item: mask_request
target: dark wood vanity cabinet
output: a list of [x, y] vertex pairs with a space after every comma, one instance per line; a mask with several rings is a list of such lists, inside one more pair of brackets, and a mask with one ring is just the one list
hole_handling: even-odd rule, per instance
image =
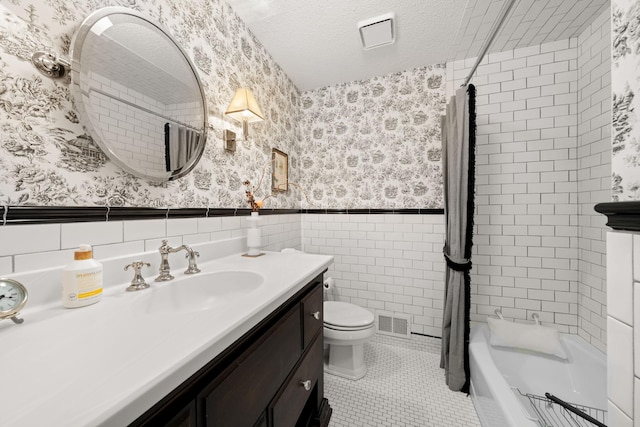
[[328, 426], [332, 409], [324, 397], [323, 366], [323, 298], [322, 287], [323, 275], [320, 274], [296, 294], [238, 340], [134, 422], [131, 426], [160, 426], [183, 427], [202, 426], [225, 427], [257, 427]]

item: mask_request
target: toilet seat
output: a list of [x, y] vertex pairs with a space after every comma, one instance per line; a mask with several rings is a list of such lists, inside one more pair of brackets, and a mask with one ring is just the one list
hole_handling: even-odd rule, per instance
[[328, 329], [336, 331], [355, 332], [368, 329], [374, 327], [373, 323], [367, 326], [363, 327], [353, 327], [355, 328], [344, 327], [327, 324], [325, 323], [323, 326]]
[[324, 326], [330, 329], [346, 331], [354, 331], [371, 328], [375, 322], [374, 315], [369, 311], [356, 305], [350, 303], [335, 301], [324, 301]]

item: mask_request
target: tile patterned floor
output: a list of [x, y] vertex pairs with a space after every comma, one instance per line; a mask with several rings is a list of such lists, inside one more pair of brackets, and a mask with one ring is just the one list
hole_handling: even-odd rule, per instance
[[325, 373], [325, 394], [333, 410], [329, 427], [479, 427], [480, 424], [471, 400], [466, 394], [450, 391], [444, 382], [444, 375], [439, 366], [440, 356], [440, 339], [414, 335], [409, 340], [377, 334], [374, 338], [365, 345], [365, 357], [369, 370], [364, 378], [355, 382]]

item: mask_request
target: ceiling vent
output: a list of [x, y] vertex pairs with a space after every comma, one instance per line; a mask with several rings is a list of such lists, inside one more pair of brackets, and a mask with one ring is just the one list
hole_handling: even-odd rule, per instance
[[394, 19], [395, 17], [393, 13], [383, 15], [358, 22], [358, 26], [363, 47], [366, 50], [388, 45], [394, 43], [395, 39], [395, 32]]

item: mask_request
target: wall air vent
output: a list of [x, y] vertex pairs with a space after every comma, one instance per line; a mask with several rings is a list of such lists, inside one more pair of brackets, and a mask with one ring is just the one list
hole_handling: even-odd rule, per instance
[[391, 13], [358, 22], [358, 27], [363, 48], [366, 50], [391, 44], [395, 42], [395, 31], [394, 14]]
[[382, 334], [405, 338], [410, 338], [411, 333], [409, 317], [403, 315], [388, 313], [378, 313], [378, 325], [377, 332]]

